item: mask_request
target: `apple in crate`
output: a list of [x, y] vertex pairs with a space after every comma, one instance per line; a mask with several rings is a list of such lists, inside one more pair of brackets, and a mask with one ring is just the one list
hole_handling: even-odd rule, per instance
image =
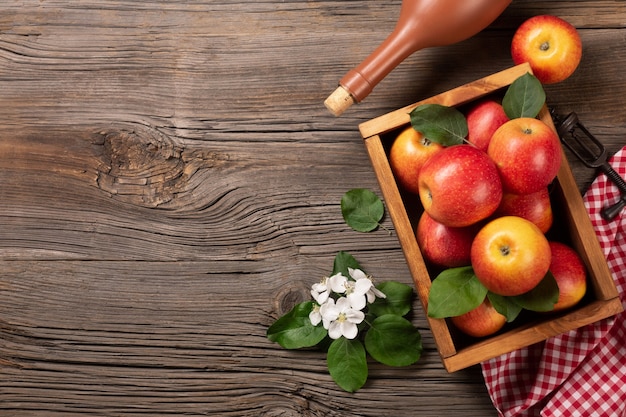
[[476, 308], [462, 315], [453, 317], [450, 319], [455, 326], [464, 333], [474, 337], [484, 337], [495, 333], [501, 329], [506, 323], [506, 317], [498, 312], [491, 304], [487, 296], [484, 301]]
[[451, 227], [464, 227], [478, 222], [492, 215], [499, 205], [503, 194], [501, 181], [496, 166], [486, 153], [471, 145], [463, 144], [447, 147], [436, 153], [423, 165], [419, 175], [419, 197], [425, 211], [438, 222]]
[[464, 227], [450, 227], [438, 222], [431, 217], [425, 210], [420, 217], [416, 230], [416, 238], [421, 251], [425, 259], [432, 264], [449, 268], [469, 265], [471, 260], [470, 256], [471, 246], [478, 229], [476, 225]]
[[549, 242], [552, 256], [550, 270], [554, 277], [559, 288], [559, 297], [554, 307], [553, 311], [560, 311], [571, 307], [575, 305], [582, 299], [586, 292], [587, 284], [586, 285], [587, 277], [585, 266], [580, 257], [575, 250], [567, 245], [560, 242], [551, 241]]
[[438, 143], [426, 139], [422, 133], [418, 132], [412, 127], [408, 127], [399, 134], [394, 141], [390, 149], [389, 158], [390, 165], [397, 180], [405, 190], [415, 194], [418, 194], [418, 175], [421, 168], [426, 161], [439, 150], [443, 149], [443, 146]]
[[493, 99], [484, 99], [472, 106], [466, 113], [466, 118], [468, 129], [468, 133], [467, 140], [478, 148], [486, 152], [492, 136], [498, 128], [509, 120], [501, 104]]
[[532, 118], [524, 117], [513, 119], [502, 125], [492, 136], [487, 153], [496, 164], [502, 180], [502, 185], [505, 192], [517, 194], [527, 194], [536, 192], [548, 186], [556, 176], [561, 165], [562, 151], [560, 141], [556, 133], [546, 124], [540, 120]]
[[553, 214], [548, 187], [545, 187], [535, 193], [525, 194], [516, 194], [506, 193], [504, 194], [500, 205], [496, 211], [495, 215], [499, 217], [508, 215], [521, 217], [533, 222], [544, 234], [551, 228], [553, 221]]
[[471, 249], [471, 264], [478, 279], [487, 289], [496, 294], [504, 296], [516, 296], [527, 292], [536, 287], [548, 272], [551, 261], [551, 252], [548, 240], [538, 227], [528, 220], [515, 216], [504, 216], [492, 220], [479, 231], [474, 240]]

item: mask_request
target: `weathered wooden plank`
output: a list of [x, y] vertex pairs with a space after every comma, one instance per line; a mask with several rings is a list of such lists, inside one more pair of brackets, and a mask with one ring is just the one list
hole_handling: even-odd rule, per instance
[[[457, 386], [468, 392], [447, 403], [453, 411], [455, 404], [466, 411], [482, 403], [474, 397], [485, 389], [472, 371], [453, 376], [443, 374], [432, 340], [425, 336], [426, 353], [417, 366], [393, 370], [373, 364], [368, 388], [355, 396], [339, 393], [326, 373], [323, 354], [316, 352], [288, 352], [265, 339], [264, 328], [295, 299], [307, 296], [304, 283], [275, 279], [279, 273], [258, 272], [259, 264], [244, 273], [236, 271], [246, 268], [236, 262], [65, 262], [31, 263], [14, 261], [4, 263], [0, 308], [1, 325], [3, 394], [0, 409], [17, 413], [32, 411], [42, 400], [50, 412], [77, 412], [82, 408], [105, 414], [146, 412], [227, 415], [267, 415], [275, 408], [293, 409], [294, 415], [380, 415], [378, 400], [367, 401], [368, 396], [379, 396], [382, 402], [390, 393], [396, 400], [405, 397], [408, 402], [397, 412], [411, 414], [414, 396], [418, 396], [421, 411], [437, 410], [441, 399]], [[421, 317], [415, 324], [425, 325]], [[424, 399], [418, 392], [428, 393]], [[268, 403], [267, 398], [278, 397]]]
[[[372, 9], [364, 2], [357, 2], [348, 9], [359, 14], [348, 19], [336, 9], [312, 8], [303, 11], [300, 3], [288, 3], [294, 9], [258, 14], [259, 5], [248, 10], [249, 4], [184, 7], [179, 4], [171, 11], [126, 5], [116, 14], [113, 5], [107, 11], [89, 4], [77, 9], [60, 5], [49, 10], [19, 8], [3, 34], [3, 54], [11, 69], [4, 74], [8, 87], [3, 94], [4, 103], [22, 120], [37, 124], [43, 122], [65, 124], [70, 113], [83, 122], [120, 120], [175, 127], [184, 131], [198, 127], [221, 131], [224, 126], [245, 130], [250, 123], [259, 122], [258, 112], [264, 113], [264, 130], [290, 123], [302, 123], [301, 117], [326, 124], [325, 129], [352, 127], [354, 117], [369, 118], [511, 65], [507, 46], [522, 9], [529, 14], [551, 10], [581, 26], [623, 27], [615, 8], [625, 7], [618, 2], [599, 2], [591, 8], [572, 8], [569, 2], [553, 2], [556, 6], [522, 2], [514, 3], [502, 19], [505, 29], [489, 31], [459, 46], [420, 52], [403, 65], [403, 82], [396, 79], [377, 88], [378, 98], [341, 119], [329, 118], [319, 102], [333, 88], [343, 71], [358, 63], [388, 32], [396, 11], [394, 4]], [[595, 67], [611, 72], [616, 70], [615, 61], [604, 51], [621, 51], [614, 43], [605, 43], [596, 54], [596, 44], [585, 50], [592, 63], [600, 55], [607, 64]], [[293, 102], [301, 104], [299, 117], [289, 109]], [[121, 18], [128, 23], [122, 34], [117, 29]], [[401, 103], [387, 99], [388, 94], [401, 97]], [[340, 63], [335, 56], [337, 47], [343, 51]], [[397, 88], [408, 82], [415, 88]], [[41, 117], [33, 116], [43, 109], [48, 109]], [[58, 111], [67, 106], [79, 111]], [[239, 112], [233, 124], [232, 111]], [[418, 85], [423, 90], [412, 92]], [[192, 113], [198, 120], [189, 120]], [[289, 28], [289, 38], [283, 35]], [[38, 71], [46, 77], [36, 77]]]
[[[623, 144], [626, 116], [622, 110], [625, 4], [620, 1], [516, 1], [490, 29], [460, 45], [423, 51], [404, 62], [362, 103], [336, 119], [321, 104], [343, 73], [359, 62], [392, 30], [400, 1], [374, 5], [367, 1], [276, 2], [192, 1], [23, 1], [0, 5], [0, 365], [0, 414], [20, 416], [90, 415], [379, 416], [495, 415], [477, 367], [450, 375], [443, 370], [419, 305], [415, 303], [412, 321], [422, 329], [426, 351], [419, 364], [396, 370], [372, 364], [368, 385], [355, 395], [341, 392], [327, 375], [323, 355], [317, 352], [287, 352], [264, 337], [268, 324], [308, 294], [308, 286], [329, 270], [336, 251], [350, 250], [377, 279], [411, 281], [396, 238], [382, 230], [366, 235], [351, 231], [340, 217], [339, 198], [354, 186], [379, 189], [357, 129], [358, 123], [512, 65], [507, 49], [514, 29], [526, 17], [540, 13], [558, 14], [579, 27], [586, 48], [582, 65], [570, 81], [548, 88], [549, 99], [563, 111], [575, 110], [613, 153]], [[581, 189], [594, 174], [571, 160]]]
[[[47, 132], [44, 137], [30, 137], [17, 132], [0, 145], [1, 164], [3, 183], [16, 185], [2, 188], [2, 245], [7, 252], [15, 248], [34, 250], [23, 252], [24, 256], [44, 256], [43, 250], [52, 258], [123, 259], [252, 259], [284, 248], [292, 254], [328, 251], [327, 245], [334, 246], [332, 233], [350, 230], [342, 221], [339, 205], [341, 195], [352, 186], [374, 186], [374, 177], [363, 154], [358, 162], [338, 144], [285, 143], [273, 146], [267, 142], [241, 144], [235, 141], [196, 144], [169, 138], [139, 126], [128, 130], [113, 130], [111, 134], [99, 132], [82, 137], [80, 132]], [[350, 176], [341, 181], [325, 181], [328, 171], [350, 170]], [[398, 247], [394, 237], [384, 234], [373, 246], [379, 248]], [[350, 239], [364, 246], [355, 233]], [[354, 145], [355, 151], [363, 146], [358, 140]]]

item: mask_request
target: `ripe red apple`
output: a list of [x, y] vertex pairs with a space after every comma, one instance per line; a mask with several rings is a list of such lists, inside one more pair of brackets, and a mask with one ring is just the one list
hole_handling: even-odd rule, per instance
[[498, 171], [494, 163], [487, 154], [471, 145], [464, 144], [447, 147], [433, 155], [423, 166], [419, 175], [419, 194], [420, 200], [426, 212], [438, 222], [451, 227], [462, 227], [471, 225], [488, 217], [496, 210], [500, 203], [502, 196], [502, 186]]
[[535, 76], [544, 84], [550, 84], [562, 81], [569, 77], [576, 69], [581, 61], [582, 53], [582, 41], [575, 27], [566, 21], [558, 17], [550, 15], [539, 15], [530, 18], [520, 25], [513, 37], [511, 47], [511, 53], [513, 60], [516, 65], [521, 63], [528, 62], [532, 69]]
[[441, 144], [428, 140], [422, 133], [418, 132], [412, 127], [408, 127], [399, 134], [394, 141], [391, 147], [389, 155], [389, 161], [393, 172], [399, 184], [408, 191], [416, 194], [419, 192], [418, 187], [418, 174], [423, 164], [435, 153], [443, 148]]
[[536, 225], [544, 234], [549, 230], [553, 222], [553, 214], [548, 187], [545, 187], [535, 193], [527, 194], [517, 194], [505, 193], [499, 206], [495, 213], [496, 216], [518, 216], [530, 221]]
[[466, 119], [468, 127], [468, 133], [467, 140], [478, 148], [486, 152], [493, 133], [503, 124], [509, 120], [501, 104], [493, 99], [485, 99], [478, 102], [467, 111], [466, 115]]
[[584, 296], [587, 288], [586, 279], [586, 268], [580, 257], [574, 249], [569, 246], [559, 242], [551, 241], [550, 246], [552, 256], [550, 267], [550, 271], [553, 275], [559, 288], [559, 297], [557, 302], [554, 306], [553, 311], [560, 311], [571, 307], [578, 303]]
[[461, 331], [473, 337], [484, 337], [495, 333], [501, 329], [506, 323], [506, 317], [498, 312], [492, 305], [487, 297], [477, 308], [476, 308], [462, 315], [451, 318], [452, 323]]
[[504, 216], [491, 221], [480, 230], [474, 239], [471, 249], [471, 261], [476, 277], [485, 287], [494, 293], [504, 296], [513, 296], [520, 295], [533, 289], [545, 276], [550, 266], [551, 260], [550, 246], [544, 234], [531, 222], [518, 216]]
[[504, 191], [509, 193], [520, 194], [527, 194], [536, 192], [548, 186], [555, 177], [560, 167], [562, 155], [562, 149], [558, 136], [548, 125], [537, 119], [524, 117], [512, 119], [501, 126], [492, 136], [487, 153], [496, 164], [501, 177]]
[[436, 265], [450, 268], [470, 265], [470, 251], [473, 240], [478, 230], [477, 226], [457, 227], [450, 227], [442, 224], [436, 221], [424, 211], [418, 222], [416, 230], [416, 238], [421, 251], [425, 259], [429, 262]]

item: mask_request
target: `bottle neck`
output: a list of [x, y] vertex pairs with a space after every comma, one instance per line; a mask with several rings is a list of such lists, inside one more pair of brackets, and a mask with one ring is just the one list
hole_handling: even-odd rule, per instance
[[449, 45], [467, 39], [491, 24], [503, 11], [512, 0], [403, 0], [398, 21], [393, 31], [374, 52], [356, 67], [348, 72], [340, 81], [340, 85], [350, 92], [356, 102], [362, 101], [387, 74], [414, 52], [428, 47]]
[[396, 67], [409, 56], [416, 51], [423, 48], [418, 42], [409, 42], [411, 35], [404, 25], [404, 29], [398, 25], [392, 34], [371, 54], [361, 63], [356, 67], [347, 72], [340, 81], [339, 84], [349, 91], [357, 103], [366, 98], [372, 91], [374, 87]]

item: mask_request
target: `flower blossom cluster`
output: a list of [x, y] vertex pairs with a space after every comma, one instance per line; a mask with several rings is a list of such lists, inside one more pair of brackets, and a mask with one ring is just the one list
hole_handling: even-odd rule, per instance
[[330, 277], [324, 277], [321, 282], [312, 285], [311, 295], [317, 303], [309, 315], [312, 325], [316, 326], [321, 322], [324, 328], [328, 330], [328, 336], [336, 340], [342, 336], [348, 339], [354, 339], [358, 333], [358, 326], [365, 318], [364, 309], [368, 303], [374, 302], [376, 298], [386, 298], [385, 294], [376, 289], [371, 279], [360, 269], [348, 268], [350, 278], [338, 273]]

